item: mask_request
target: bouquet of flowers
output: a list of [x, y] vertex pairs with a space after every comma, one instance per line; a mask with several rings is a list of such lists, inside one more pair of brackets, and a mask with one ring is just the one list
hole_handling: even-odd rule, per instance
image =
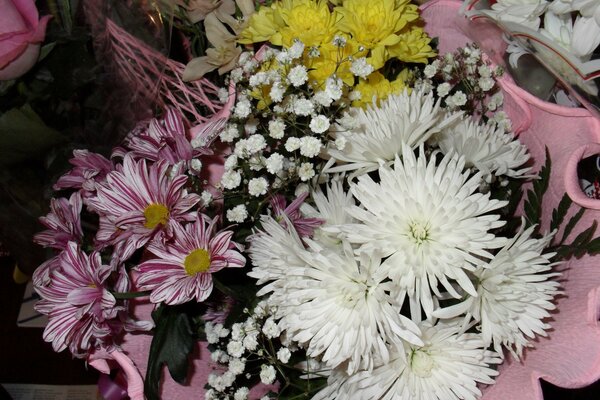
[[[198, 341], [207, 341], [213, 370], [206, 378], [206, 388], [192, 388], [205, 399], [476, 399], [482, 396], [481, 386], [493, 384], [500, 365], [510, 359], [519, 360], [538, 337], [548, 335], [556, 298], [561, 295], [561, 261], [599, 251], [594, 225], [580, 230], [582, 212], [573, 213], [569, 196], [564, 195], [549, 225], [540, 226], [552, 165], [549, 151], [541, 169], [535, 168], [525, 145], [518, 140], [503, 105], [502, 68], [492, 64], [479, 47], [469, 43], [452, 52], [436, 54], [436, 41], [426, 33], [419, 9], [407, 0], [287, 0], [258, 3], [226, 0], [216, 3], [180, 2], [162, 11], [184, 35], [193, 58], [182, 73], [182, 80], [207, 80], [220, 87], [217, 100], [197, 104], [198, 110], [215, 110], [202, 121], [187, 121], [188, 112], [173, 102], [156, 117], [139, 123], [108, 157], [83, 149], [74, 152], [70, 170], [54, 184], [57, 195], [35, 241], [56, 253], [36, 270], [33, 284], [42, 298], [36, 308], [50, 318], [43, 337], [58, 351], [66, 350], [104, 370], [104, 360], [115, 360], [127, 371], [131, 398], [159, 398], [162, 366], [179, 382], [187, 380], [189, 362]], [[123, 344], [135, 331], [152, 333], [143, 388]], [[153, 304], [152, 319], [138, 317], [140, 300]]]

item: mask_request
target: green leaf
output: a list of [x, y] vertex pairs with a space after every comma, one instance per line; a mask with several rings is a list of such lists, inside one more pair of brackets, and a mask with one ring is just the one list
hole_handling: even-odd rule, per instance
[[188, 374], [189, 356], [193, 349], [195, 338], [190, 318], [186, 311], [185, 305], [179, 306], [168, 306], [162, 305], [151, 314], [156, 325], [152, 342], [150, 347], [148, 365], [145, 380], [144, 389], [146, 397], [150, 400], [160, 400], [159, 389], [162, 367], [166, 364], [172, 378], [179, 383], [184, 384]]
[[552, 211], [552, 217], [551, 221], [550, 230], [553, 231], [559, 228], [563, 222], [564, 218], [566, 215], [572, 203], [570, 197], [565, 193], [562, 198], [557, 208]]
[[0, 165], [7, 165], [12, 164], [42, 155], [47, 149], [64, 141], [65, 139], [60, 133], [45, 125], [38, 115], [27, 104], [19, 109], [15, 108], [8, 111], [0, 116]]
[[[545, 151], [546, 159], [545, 165], [541, 168], [538, 179], [533, 182], [533, 188], [527, 191], [527, 198], [524, 204], [524, 208], [527, 227], [537, 224], [541, 220], [542, 208], [542, 200], [544, 195], [548, 188], [551, 169], [551, 160], [547, 146]], [[536, 234], [539, 228], [539, 224], [538, 229], [534, 230]]]
[[561, 244], [564, 243], [564, 242], [583, 215], [586, 209], [582, 208], [569, 220], [569, 221], [563, 232], [563, 235], [560, 242]]
[[38, 63], [39, 62], [46, 58], [51, 51], [55, 48], [56, 44], [56, 42], [52, 42], [52, 43], [45, 44], [45, 45], [41, 47], [40, 54], [38, 59]]

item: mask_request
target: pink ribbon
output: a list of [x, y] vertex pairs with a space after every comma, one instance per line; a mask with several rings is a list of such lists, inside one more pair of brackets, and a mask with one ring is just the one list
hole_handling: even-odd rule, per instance
[[100, 394], [104, 400], [122, 400], [127, 399], [127, 390], [111, 379], [109, 375], [105, 374], [100, 374], [98, 382], [98, 390]]

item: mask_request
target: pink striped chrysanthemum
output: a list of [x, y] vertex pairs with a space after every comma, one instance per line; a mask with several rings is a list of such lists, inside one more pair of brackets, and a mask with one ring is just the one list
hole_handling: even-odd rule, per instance
[[286, 206], [286, 200], [283, 195], [277, 194], [272, 197], [270, 201], [274, 216], [277, 221], [285, 227], [288, 220], [291, 222], [298, 233], [300, 237], [311, 237], [317, 227], [323, 224], [324, 220], [317, 218], [307, 218], [302, 215], [300, 208], [308, 196], [308, 192], [299, 195], [296, 199]]
[[173, 236], [172, 241], [163, 244], [155, 241], [149, 244], [148, 250], [158, 257], [144, 262], [135, 268], [139, 273], [137, 284], [139, 289], [151, 291], [150, 300], [155, 303], [180, 304], [195, 299], [199, 302], [203, 301], [210, 295], [213, 286], [212, 274], [226, 267], [244, 267], [245, 259], [239, 251], [241, 246], [230, 240], [234, 232], [230, 231], [215, 232], [216, 219], [212, 220], [201, 214], [193, 224], [184, 225], [173, 224]]
[[74, 192], [69, 199], [61, 198], [51, 200], [51, 212], [44, 217], [40, 217], [40, 222], [48, 229], [39, 233], [34, 236], [34, 242], [45, 247], [55, 248], [61, 250], [65, 249], [69, 241], [79, 242], [83, 236], [81, 225], [80, 215], [82, 208], [82, 199], [80, 193]]
[[112, 163], [102, 155], [84, 150], [73, 150], [73, 158], [69, 161], [74, 167], [67, 173], [60, 177], [54, 186], [54, 190], [58, 190], [72, 188], [80, 190], [84, 198], [90, 197], [94, 194], [98, 182], [102, 182], [106, 176], [113, 168]]
[[50, 279], [47, 285], [36, 285], [35, 289], [42, 298], [35, 306], [36, 310], [48, 316], [49, 320], [43, 335], [44, 340], [52, 343], [54, 350], [58, 352], [68, 348], [76, 357], [85, 357], [94, 347], [106, 344], [112, 332], [109, 320], [115, 318], [119, 310], [116, 306], [116, 298], [105, 288], [104, 283], [112, 271], [111, 266], [103, 265], [99, 253], [94, 252], [89, 256], [80, 250], [76, 243], [69, 242], [66, 249], [57, 258], [58, 265], [50, 271]]
[[127, 147], [135, 159], [141, 158], [153, 161], [163, 160], [167, 161], [170, 165], [175, 165], [182, 162], [187, 163], [200, 155], [209, 153], [208, 149], [202, 146], [193, 146], [192, 142], [188, 139], [184, 122], [180, 112], [174, 108], [169, 108], [162, 119], [152, 119], [147, 126], [132, 133], [127, 142]]
[[122, 167], [107, 175], [106, 182], [98, 187], [96, 197], [89, 199], [88, 203], [100, 216], [100, 223], [96, 238], [100, 247], [107, 245], [115, 245], [121, 254], [121, 261], [129, 258], [135, 250], [141, 248], [158, 233], [165, 234], [167, 238], [172, 235], [171, 226], [173, 222], [194, 221], [196, 214], [189, 211], [200, 199], [199, 195], [188, 193], [184, 188], [188, 177], [181, 174], [169, 177], [169, 164], [161, 160], [148, 166], [145, 160], [136, 161], [129, 155], [125, 155]]

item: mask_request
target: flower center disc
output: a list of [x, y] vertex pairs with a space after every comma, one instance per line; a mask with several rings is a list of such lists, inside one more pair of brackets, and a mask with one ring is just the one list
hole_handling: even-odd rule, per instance
[[429, 228], [428, 224], [423, 224], [418, 222], [414, 222], [409, 225], [410, 237], [419, 245], [428, 240], [429, 236]]
[[208, 271], [211, 262], [209, 253], [204, 249], [196, 249], [186, 256], [184, 263], [184, 268], [188, 276], [193, 276], [199, 273]]
[[431, 356], [425, 352], [417, 350], [413, 352], [411, 359], [411, 368], [415, 375], [425, 378], [432, 375], [431, 371], [434, 367], [434, 362]]
[[165, 225], [168, 221], [169, 215], [169, 211], [167, 207], [161, 204], [149, 204], [144, 211], [144, 216], [146, 220], [144, 226], [149, 229], [154, 229], [158, 225]]

